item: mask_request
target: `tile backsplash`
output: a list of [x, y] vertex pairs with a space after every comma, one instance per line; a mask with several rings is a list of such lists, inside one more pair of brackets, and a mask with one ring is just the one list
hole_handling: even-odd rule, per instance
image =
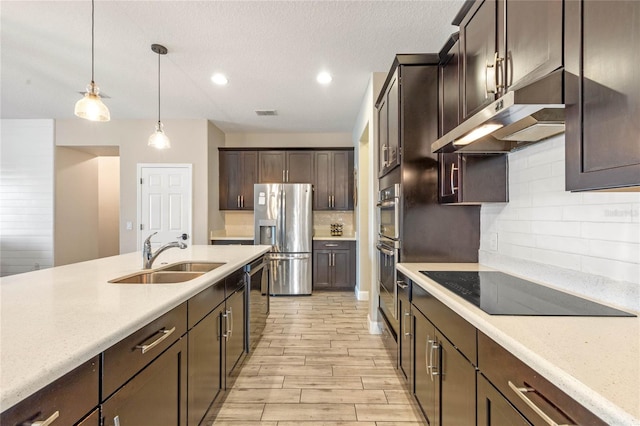
[[[337, 223], [343, 224], [343, 229], [344, 235], [354, 235], [354, 215], [353, 211], [313, 211], [313, 217], [314, 235], [330, 235], [330, 224]], [[224, 212], [225, 230], [226, 234], [232, 236], [249, 236], [253, 235], [254, 229], [254, 217], [253, 212], [233, 211]]]
[[560, 136], [509, 154], [509, 202], [502, 204], [484, 204], [481, 211], [481, 238], [479, 255], [481, 263], [539, 280], [589, 296], [640, 311], [640, 193], [626, 192], [591, 192], [571, 193], [564, 190], [565, 163], [564, 136]]

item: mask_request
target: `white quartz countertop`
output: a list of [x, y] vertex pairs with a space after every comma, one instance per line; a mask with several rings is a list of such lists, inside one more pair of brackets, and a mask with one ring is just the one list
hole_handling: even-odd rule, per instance
[[640, 319], [636, 317], [569, 317], [507, 316], [489, 315], [420, 273], [423, 270], [493, 270], [477, 264], [401, 263], [397, 269], [460, 315], [479, 330], [509, 351], [607, 423], [613, 425], [640, 425]]
[[142, 260], [141, 252], [132, 253], [0, 278], [0, 412], [9, 408], [48, 384], [67, 373], [206, 288], [268, 251], [270, 246], [192, 246], [183, 250], [173, 249], [165, 251], [155, 260], [154, 269], [171, 262], [190, 261], [224, 262], [224, 265], [191, 281], [174, 284], [139, 285], [135, 284], [109, 284], [108, 280], [140, 271]]
[[314, 240], [340, 241], [356, 241], [357, 239], [355, 234], [346, 234], [346, 233], [341, 236], [332, 236], [329, 234], [314, 234], [313, 239]]

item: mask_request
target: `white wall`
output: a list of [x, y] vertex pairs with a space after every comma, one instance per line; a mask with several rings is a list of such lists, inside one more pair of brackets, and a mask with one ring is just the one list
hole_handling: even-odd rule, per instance
[[622, 192], [589, 192], [573, 193], [564, 191], [565, 159], [563, 135], [509, 154], [509, 203], [493, 205], [484, 204], [481, 211], [481, 241], [479, 254], [481, 263], [516, 273], [594, 298], [632, 309], [640, 310], [640, 193]]
[[349, 133], [227, 133], [225, 136], [225, 147], [238, 148], [311, 148], [353, 147], [353, 142]]
[[98, 161], [98, 232], [99, 236], [98, 247], [98, 257], [102, 257], [111, 256], [119, 254], [119, 222], [120, 200], [120, 160], [119, 156], [99, 156]]
[[358, 180], [357, 185], [358, 199], [355, 213], [358, 238], [357, 276], [359, 292], [366, 292], [369, 299], [369, 313], [370, 329], [376, 332], [378, 317], [378, 293], [376, 273], [376, 256], [374, 248], [375, 240], [375, 203], [378, 186], [377, 167], [373, 166], [377, 163], [377, 116], [375, 106], [375, 102], [385, 81], [387, 73], [377, 72], [371, 75], [351, 137], [356, 150], [356, 167], [358, 171]]
[[0, 276], [30, 271], [53, 266], [53, 226], [54, 208], [53, 204], [54, 142], [54, 120], [0, 120]]
[[222, 229], [225, 227], [224, 215], [219, 211], [219, 153], [218, 148], [225, 146], [225, 134], [211, 122], [208, 122], [208, 200], [208, 230], [211, 231]]
[[[172, 147], [167, 150], [160, 150], [147, 146], [147, 139], [154, 129], [155, 124], [154, 120], [115, 120], [105, 123], [97, 123], [76, 119], [56, 121], [55, 141], [57, 146], [119, 146], [120, 158], [120, 253], [135, 252], [137, 245], [136, 200], [138, 183], [136, 177], [138, 163], [189, 163], [193, 165], [193, 244], [208, 244], [208, 137], [208, 120], [167, 120], [163, 122], [165, 130], [171, 141]], [[126, 230], [126, 222], [132, 222], [132, 230]]]

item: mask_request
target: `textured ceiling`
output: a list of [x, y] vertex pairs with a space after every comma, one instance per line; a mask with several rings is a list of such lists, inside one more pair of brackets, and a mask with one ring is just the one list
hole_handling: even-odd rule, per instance
[[[436, 53], [455, 29], [450, 23], [464, 1], [117, 1], [95, 0], [95, 80], [104, 94], [113, 119], [154, 119], [157, 115], [157, 55], [150, 50], [151, 43], [164, 44], [170, 52], [161, 58], [162, 88], [162, 118], [208, 118], [226, 132], [351, 132], [372, 72], [388, 72], [395, 53]], [[90, 79], [91, 1], [1, 1], [0, 5], [1, 31], [1, 95], [0, 114], [2, 118], [72, 118], [74, 104]], [[328, 70], [334, 76], [331, 86], [320, 86], [314, 79], [320, 70]], [[230, 81], [226, 86], [214, 86], [209, 79], [214, 72], [224, 72]], [[257, 109], [276, 109], [278, 116], [260, 117], [253, 112]]]

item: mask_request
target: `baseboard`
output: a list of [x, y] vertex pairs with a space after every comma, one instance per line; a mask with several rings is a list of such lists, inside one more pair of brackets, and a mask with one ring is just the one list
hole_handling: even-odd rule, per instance
[[372, 321], [370, 316], [369, 314], [367, 315], [369, 327], [369, 333], [372, 334], [382, 334], [382, 327], [380, 323], [376, 321]]
[[370, 300], [369, 299], [369, 292], [367, 291], [360, 291], [357, 287], [355, 290], [355, 293], [357, 300], [362, 301]]

